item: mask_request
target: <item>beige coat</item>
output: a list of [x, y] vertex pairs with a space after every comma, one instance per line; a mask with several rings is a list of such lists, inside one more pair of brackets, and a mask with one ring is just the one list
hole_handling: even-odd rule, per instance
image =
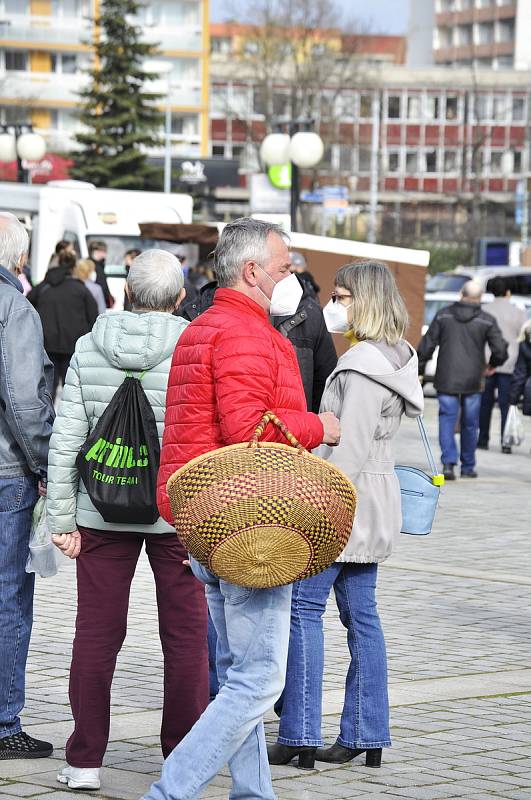
[[394, 468], [392, 441], [399, 428], [402, 414], [412, 417], [422, 414], [424, 399], [418, 376], [418, 361], [414, 350], [406, 341], [391, 347], [381, 343], [366, 341], [353, 346], [339, 360], [336, 368], [327, 382], [320, 411], [331, 411], [337, 415], [341, 424], [341, 442], [336, 448], [322, 445], [313, 452], [339, 467], [350, 479], [356, 487], [358, 495], [358, 506], [351, 536], [346, 548], [337, 560], [343, 562], [368, 563], [381, 562], [391, 555], [394, 543], [400, 532], [402, 519], [400, 491]]

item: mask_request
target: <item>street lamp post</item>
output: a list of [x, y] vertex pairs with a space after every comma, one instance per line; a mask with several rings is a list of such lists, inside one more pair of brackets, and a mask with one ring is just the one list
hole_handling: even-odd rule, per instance
[[165, 142], [164, 155], [164, 193], [171, 193], [171, 89], [170, 73], [174, 70], [171, 62], [167, 61], [147, 60], [143, 65], [144, 71], [150, 76], [149, 79], [154, 81], [159, 76], [166, 75], [166, 94], [165, 117], [165, 131], [164, 138]]
[[324, 151], [324, 145], [322, 139], [317, 133], [307, 130], [300, 130], [302, 123], [292, 123], [289, 127], [289, 133], [272, 133], [265, 137], [260, 148], [260, 155], [263, 162], [268, 166], [275, 166], [290, 163], [291, 167], [290, 206], [291, 230], [296, 232], [298, 228], [297, 215], [300, 197], [300, 170], [314, 167], [321, 161]]
[[17, 160], [17, 182], [31, 183], [31, 174], [29, 169], [24, 168], [23, 161], [40, 161], [46, 153], [46, 143], [43, 137], [33, 131], [31, 125], [16, 125], [12, 126], [4, 126], [0, 135], [0, 161], [11, 162]]

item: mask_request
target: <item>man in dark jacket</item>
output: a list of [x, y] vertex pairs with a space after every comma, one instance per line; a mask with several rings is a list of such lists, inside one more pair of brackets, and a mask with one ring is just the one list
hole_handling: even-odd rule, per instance
[[38, 315], [24, 296], [22, 286], [17, 278], [25, 265], [28, 249], [27, 232], [13, 214], [0, 213], [0, 550], [1, 579], [0, 584], [0, 760], [45, 757], [52, 755], [52, 744], [34, 739], [22, 730], [19, 715], [24, 705], [26, 665], [33, 615], [34, 574], [24, 571], [28, 555], [32, 512], [38, 496], [38, 481], [44, 491], [43, 481], [47, 472], [48, 449], [53, 421], [51, 394], [53, 368], [44, 350], [41, 324]]
[[90, 331], [98, 315], [97, 305], [92, 295], [80, 280], [72, 276], [72, 271], [75, 265], [75, 257], [63, 253], [58, 267], [49, 269], [43, 282], [34, 288], [28, 295], [28, 299], [36, 308], [40, 316], [44, 335], [44, 346], [54, 366], [53, 398], [55, 396], [60, 378], [63, 385], [68, 367], [78, 339]]
[[[458, 461], [458, 454], [454, 432], [461, 411], [461, 477], [477, 478], [475, 453], [478, 439], [479, 419], [484, 376], [490, 374], [507, 359], [508, 349], [495, 318], [481, 309], [482, 288], [472, 280], [463, 285], [460, 301], [440, 310], [435, 316], [418, 349], [420, 375], [438, 346], [439, 352], [434, 385], [438, 392], [439, 408], [439, 440], [441, 449], [444, 475], [447, 480], [455, 480], [454, 467]], [[485, 347], [487, 343], [491, 353], [489, 367], [485, 363]]]
[[[326, 327], [321, 309], [304, 282], [299, 280], [303, 288], [303, 295], [294, 316], [273, 316], [270, 320], [277, 330], [290, 340], [295, 349], [304, 387], [308, 410], [318, 414], [326, 380], [337, 364], [337, 356], [332, 338]], [[197, 297], [191, 302], [185, 303], [182, 310], [182, 316], [191, 321], [212, 305], [217, 286], [217, 282], [211, 282], [202, 287]]]

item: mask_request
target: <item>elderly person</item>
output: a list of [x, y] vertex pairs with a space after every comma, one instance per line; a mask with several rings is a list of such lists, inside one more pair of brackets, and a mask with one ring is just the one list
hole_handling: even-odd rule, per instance
[[[159, 509], [168, 522], [172, 516], [165, 483], [173, 472], [194, 457], [226, 445], [248, 441], [266, 410], [276, 413], [305, 447], [311, 448], [324, 441], [332, 445], [339, 440], [339, 425], [333, 413], [315, 414], [307, 411], [303, 386], [292, 344], [270, 324], [269, 313], [295, 313], [302, 291], [295, 276], [290, 276], [290, 258], [283, 231], [276, 225], [244, 217], [225, 226], [215, 251], [215, 268], [219, 284], [212, 306], [191, 323], [176, 346], [168, 388], [168, 403], [159, 477]], [[231, 798], [274, 800], [267, 755], [262, 717], [278, 696], [284, 683], [289, 631], [291, 585], [264, 589], [250, 589], [223, 581], [193, 559], [191, 565], [195, 575], [206, 585], [207, 602], [218, 636], [218, 673], [221, 689], [192, 730], [165, 761], [160, 780], [153, 784], [145, 797], [149, 800], [196, 799], [211, 779], [228, 763], [233, 783]], [[265, 430], [265, 439], [281, 442], [282, 434], [270, 423]]]
[[153, 525], [108, 523], [98, 514], [77, 474], [76, 461], [77, 454], [129, 371], [142, 380], [142, 386], [154, 413], [160, 438], [164, 422], [167, 384], [173, 350], [187, 323], [172, 313], [184, 297], [182, 271], [178, 260], [167, 251], [147, 250], [133, 262], [126, 283], [134, 312], [118, 311], [99, 316], [91, 333], [79, 340], [70, 366], [50, 446], [48, 497], [48, 522], [54, 541], [66, 555], [77, 559], [78, 609], [70, 675], [69, 693], [75, 727], [66, 745], [66, 765], [57, 778], [71, 788], [97, 789], [100, 785], [99, 771], [108, 741], [110, 714], [110, 691], [116, 659], [125, 638], [130, 587], [140, 553], [144, 545], [155, 578], [161, 643], [164, 655], [164, 699], [161, 735], [162, 752], [166, 758], [197, 720], [208, 700], [208, 668], [206, 642], [207, 616], [203, 587], [183, 564], [187, 556], [170, 523], [160, 518]]
[[[382, 748], [390, 745], [386, 650], [375, 598], [378, 563], [388, 558], [402, 526], [399, 482], [395, 474], [392, 441], [399, 428], [403, 414], [418, 416], [424, 407], [415, 351], [403, 338], [408, 317], [394, 279], [386, 265], [376, 262], [361, 262], [344, 266], [337, 272], [332, 300], [323, 311], [330, 332], [343, 333], [352, 346], [339, 360], [322, 397], [321, 410], [331, 411], [340, 418], [342, 437], [338, 448], [322, 447], [316, 453], [341, 469], [357, 487], [358, 508], [349, 542], [336, 563], [320, 574], [293, 585], [290, 644], [285, 690], [278, 709], [281, 713], [278, 743], [269, 747], [270, 764], [287, 764], [298, 755], [299, 767], [312, 768], [315, 759], [342, 764], [365, 752], [367, 766], [380, 766]], [[321, 712], [323, 669], [323, 616], [330, 590], [334, 589], [341, 621], [345, 625], [351, 660], [346, 680], [345, 699], [337, 742], [328, 749], [322, 749]]]
[[0, 760], [46, 757], [52, 754], [53, 748], [50, 743], [37, 740], [22, 731], [19, 715], [25, 703], [25, 671], [33, 617], [34, 574], [26, 572], [32, 514], [38, 495], [38, 481], [46, 477], [48, 448], [53, 419], [52, 391], [53, 368], [44, 350], [42, 328], [38, 314], [23, 295], [23, 289], [18, 279], [26, 262], [29, 243], [27, 232], [15, 216], [9, 213], [0, 213], [0, 563], [1, 567], [0, 590]]
[[[90, 259], [78, 259], [73, 270], [73, 276], [81, 281], [88, 290], [96, 302], [98, 314], [104, 313], [107, 309], [102, 288], [94, 281], [95, 271], [95, 267], [94, 262]], [[125, 310], [131, 310], [130, 308]]]

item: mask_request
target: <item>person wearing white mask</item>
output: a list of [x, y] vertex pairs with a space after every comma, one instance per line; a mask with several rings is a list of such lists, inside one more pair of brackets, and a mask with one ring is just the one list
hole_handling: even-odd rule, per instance
[[[351, 345], [327, 381], [321, 404], [321, 411], [332, 411], [340, 419], [342, 434], [338, 447], [321, 446], [313, 452], [340, 468], [357, 488], [358, 506], [349, 542], [335, 564], [317, 576], [296, 583], [293, 587], [289, 654], [285, 689], [275, 709], [281, 718], [277, 743], [268, 747], [270, 764], [287, 764], [297, 756], [299, 767], [312, 768], [316, 760], [343, 764], [365, 752], [367, 766], [380, 767], [382, 750], [390, 744], [386, 649], [375, 597], [378, 564], [390, 556], [402, 523], [400, 489], [394, 470], [392, 442], [404, 414], [417, 417], [423, 410], [423, 395], [418, 376], [418, 363], [415, 351], [403, 338], [409, 318], [393, 277], [385, 264], [368, 261], [344, 265], [336, 275], [333, 296], [323, 311], [329, 331], [344, 334]], [[333, 587], [342, 623], [346, 628], [351, 660], [346, 680], [345, 698], [338, 739], [331, 747], [324, 749], [321, 734], [321, 708], [324, 659], [323, 616], [331, 588]]]

